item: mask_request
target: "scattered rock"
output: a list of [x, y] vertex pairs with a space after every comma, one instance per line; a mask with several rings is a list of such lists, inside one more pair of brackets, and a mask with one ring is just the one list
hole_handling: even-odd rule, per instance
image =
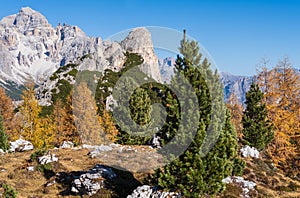
[[1, 148], [0, 150], [0, 154], [4, 154], [5, 153]]
[[35, 149], [34, 148], [34, 147], [31, 142], [21, 139], [19, 139], [13, 142], [10, 142], [10, 147], [9, 151], [14, 152], [16, 151], [19, 152], [27, 151]]
[[91, 151], [90, 151], [88, 155], [92, 158], [94, 158], [100, 154], [100, 153], [108, 151], [112, 151], [113, 150], [112, 146], [108, 146], [104, 145], [96, 146], [88, 145], [84, 144], [82, 147], [82, 148], [86, 148], [90, 150], [93, 150]]
[[110, 168], [103, 165], [98, 165], [97, 165], [93, 168], [82, 174], [72, 182], [71, 191], [78, 194], [87, 194], [91, 196], [92, 195], [98, 192], [100, 189], [105, 187], [104, 180], [107, 179], [111, 180], [112, 179], [116, 177], [116, 174]]
[[43, 165], [46, 164], [54, 162], [57, 162], [58, 160], [58, 158], [54, 156], [56, 155], [54, 154], [51, 155], [49, 152], [48, 154], [38, 158], [38, 162]]
[[146, 185], [142, 185], [144, 186], [140, 186], [135, 189], [132, 194], [127, 196], [127, 198], [181, 198], [182, 196], [178, 193], [172, 192], [168, 192], [158, 191], [157, 188]]
[[240, 196], [243, 197], [248, 198], [249, 196], [249, 194], [247, 194], [251, 191], [249, 190], [255, 190], [256, 183], [255, 183], [251, 181], [245, 180], [245, 179], [241, 177], [237, 177], [233, 176], [234, 177], [228, 177], [222, 180], [222, 182], [227, 184], [229, 183], [233, 183], [237, 184], [242, 188], [243, 192], [244, 193]]
[[34, 171], [34, 166], [31, 166], [27, 167], [27, 170], [30, 171]]
[[72, 142], [68, 141], [64, 141], [60, 148], [68, 148], [69, 149], [74, 147], [74, 144]]
[[246, 158], [246, 157], [259, 158], [259, 152], [256, 148], [248, 146], [247, 144], [244, 148], [240, 149], [240, 150], [242, 154], [242, 156]]

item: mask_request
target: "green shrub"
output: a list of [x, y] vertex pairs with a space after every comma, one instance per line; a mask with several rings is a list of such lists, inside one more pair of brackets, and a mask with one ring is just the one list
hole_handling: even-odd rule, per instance
[[30, 161], [32, 162], [36, 160], [37, 160], [37, 158], [42, 156], [46, 154], [47, 150], [45, 149], [40, 149], [36, 151], [30, 155]]
[[2, 187], [4, 190], [4, 198], [16, 198], [17, 196], [17, 191], [15, 190], [16, 189], [7, 184], [3, 183], [2, 186]]

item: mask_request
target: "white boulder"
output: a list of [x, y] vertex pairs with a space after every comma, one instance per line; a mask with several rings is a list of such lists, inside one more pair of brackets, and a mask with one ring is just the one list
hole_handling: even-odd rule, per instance
[[19, 139], [13, 142], [10, 142], [10, 147], [9, 151], [13, 152], [17, 151], [20, 152], [32, 150], [34, 149], [34, 147], [32, 143], [28, 141], [21, 139]]
[[111, 168], [101, 165], [98, 164], [93, 168], [82, 174], [76, 179], [72, 182], [71, 191], [75, 193], [87, 194], [90, 196], [97, 193], [101, 188], [104, 188], [104, 179], [110, 179], [110, 180], [116, 177], [116, 175], [111, 169]]
[[237, 184], [242, 188], [243, 192], [241, 196], [242, 197], [246, 197], [248, 198], [249, 196], [248, 194], [250, 190], [255, 190], [256, 183], [255, 183], [251, 181], [245, 180], [244, 178], [240, 177], [232, 176], [231, 178], [230, 176], [222, 180], [222, 182], [227, 184], [229, 183], [233, 183]]
[[247, 144], [244, 148], [240, 149], [241, 152], [243, 157], [248, 158], [246, 157], [259, 158], [259, 152], [256, 148], [248, 146]]
[[40, 157], [38, 157], [38, 162], [43, 165], [46, 164], [54, 162], [57, 162], [58, 160], [58, 158], [54, 156], [56, 155], [54, 154], [51, 155], [49, 152], [48, 154]]
[[72, 142], [68, 141], [64, 141], [60, 147], [61, 148], [68, 148], [69, 149], [74, 147], [74, 144]]
[[183, 197], [178, 193], [172, 192], [167, 192], [159, 191], [154, 187], [153, 187], [146, 185], [142, 185], [144, 186], [140, 186], [135, 189], [132, 194], [127, 196], [127, 198], [179, 198]]

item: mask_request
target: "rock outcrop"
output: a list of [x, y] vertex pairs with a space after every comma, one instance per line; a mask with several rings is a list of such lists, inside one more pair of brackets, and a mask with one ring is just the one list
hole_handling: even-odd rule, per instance
[[74, 179], [72, 183], [71, 191], [74, 193], [80, 194], [82, 195], [87, 194], [91, 196], [92, 195], [97, 193], [100, 189], [105, 187], [105, 185], [104, 181], [107, 179], [111, 180], [115, 178], [116, 174], [110, 168], [103, 165], [102, 165], [97, 164], [95, 167], [80, 175], [79, 178]]

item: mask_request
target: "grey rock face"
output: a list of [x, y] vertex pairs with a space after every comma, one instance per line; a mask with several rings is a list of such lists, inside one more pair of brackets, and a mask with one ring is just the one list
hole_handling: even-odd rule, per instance
[[246, 98], [246, 93], [250, 88], [250, 86], [254, 78], [253, 77], [241, 76], [236, 76], [228, 73], [222, 72], [221, 73], [221, 81], [223, 82], [224, 86], [225, 102], [233, 92], [236, 96], [237, 96], [240, 102], [244, 105]]
[[118, 72], [122, 67], [125, 61], [124, 52], [131, 51], [142, 55], [145, 61], [141, 68], [146, 74], [159, 81], [161, 79], [157, 62], [157, 58], [153, 49], [150, 32], [144, 28], [139, 28], [132, 31], [125, 40], [120, 43], [117, 42], [103, 41], [99, 38], [88, 37], [79, 27], [67, 25], [59, 25], [55, 28], [50, 25], [45, 17], [38, 12], [28, 7], [21, 9], [17, 14], [5, 17], [0, 22], [0, 83], [5, 84], [6, 81], [10, 81], [15, 82], [20, 85], [25, 83], [29, 78], [40, 84], [43, 82], [59, 67], [76, 61], [84, 55], [90, 54], [91, 58], [83, 61], [80, 66], [80, 70], [90, 70], [103, 71], [106, 69], [111, 69]]
[[161, 78], [159, 69], [158, 64], [158, 59], [154, 52], [153, 45], [150, 32], [145, 28], [139, 28], [132, 30], [129, 34], [121, 43], [122, 48], [130, 52], [137, 53], [143, 57], [144, 61], [144, 62], [140, 67], [143, 72], [157, 81], [161, 82]]
[[170, 57], [163, 59], [159, 59], [158, 62], [161, 75], [162, 80], [163, 82], [167, 82], [167, 83], [171, 81], [172, 76], [174, 75], [174, 71], [175, 59], [171, 57]]

